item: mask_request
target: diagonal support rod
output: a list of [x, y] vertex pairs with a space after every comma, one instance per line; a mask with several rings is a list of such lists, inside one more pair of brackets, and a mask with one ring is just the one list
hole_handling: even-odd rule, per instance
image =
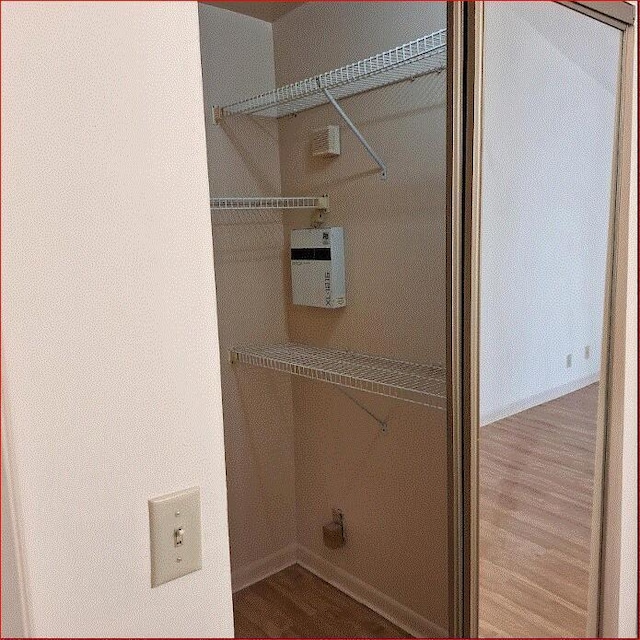
[[327, 89], [323, 89], [324, 94], [338, 113], [361, 143], [372, 158], [379, 166], [381, 170], [381, 178], [386, 181], [387, 175], [387, 169], [386, 165], [371, 147], [359, 130], [346, 114], [334, 97]]
[[379, 424], [382, 433], [387, 433], [388, 429], [388, 425], [387, 421], [379, 418], [349, 393], [339, 386], [335, 386], [336, 390], [337, 390], [344, 395], [363, 411]]

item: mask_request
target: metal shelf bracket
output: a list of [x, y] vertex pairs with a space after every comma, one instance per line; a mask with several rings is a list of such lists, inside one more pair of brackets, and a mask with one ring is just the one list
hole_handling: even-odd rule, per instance
[[381, 172], [381, 180], [387, 180], [387, 166], [371, 147], [360, 131], [350, 119], [330, 92], [325, 88], [323, 92], [329, 101], [336, 110], [340, 116], [365, 148], [368, 153], [380, 168]]
[[385, 434], [388, 432], [388, 422], [379, 418], [355, 398], [341, 387], [337, 386], [334, 388], [341, 393], [354, 403], [358, 407], [363, 411], [368, 414], [371, 418], [377, 422], [379, 426], [382, 433]]

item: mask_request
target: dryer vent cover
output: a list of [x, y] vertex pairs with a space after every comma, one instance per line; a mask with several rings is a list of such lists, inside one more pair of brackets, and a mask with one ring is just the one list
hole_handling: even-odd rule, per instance
[[317, 157], [332, 157], [340, 155], [340, 128], [336, 125], [331, 125], [315, 130], [313, 133], [311, 145], [312, 156]]

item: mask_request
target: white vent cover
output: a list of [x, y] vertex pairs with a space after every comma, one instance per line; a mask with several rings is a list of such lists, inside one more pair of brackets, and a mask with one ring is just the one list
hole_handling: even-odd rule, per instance
[[312, 156], [319, 157], [331, 157], [340, 155], [340, 129], [338, 125], [331, 125], [315, 130], [313, 133], [311, 145]]

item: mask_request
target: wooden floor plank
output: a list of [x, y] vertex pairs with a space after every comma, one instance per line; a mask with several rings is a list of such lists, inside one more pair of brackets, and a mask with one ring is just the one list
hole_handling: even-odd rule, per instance
[[594, 384], [558, 399], [481, 428], [480, 433], [480, 542], [479, 628], [481, 637], [579, 637], [585, 635], [595, 451], [598, 385]]
[[294, 565], [234, 594], [235, 637], [248, 638], [264, 637], [321, 638], [355, 637], [378, 638], [406, 638], [411, 636], [378, 614], [366, 607], [298, 565]]

